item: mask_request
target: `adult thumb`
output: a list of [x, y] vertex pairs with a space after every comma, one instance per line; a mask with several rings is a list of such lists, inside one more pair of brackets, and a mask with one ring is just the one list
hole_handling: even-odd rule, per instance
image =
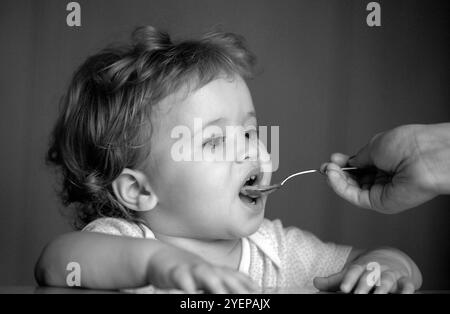
[[348, 161], [349, 166], [362, 168], [369, 167], [374, 165], [374, 162], [371, 156], [372, 145], [369, 143], [359, 150], [357, 154], [350, 157]]

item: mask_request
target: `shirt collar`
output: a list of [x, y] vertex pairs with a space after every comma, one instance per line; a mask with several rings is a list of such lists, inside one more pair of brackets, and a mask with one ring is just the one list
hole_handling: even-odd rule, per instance
[[277, 268], [281, 268], [281, 261], [278, 252], [278, 246], [276, 240], [267, 232], [262, 228], [261, 228], [253, 234], [248, 237], [250, 241], [254, 243], [274, 264]]

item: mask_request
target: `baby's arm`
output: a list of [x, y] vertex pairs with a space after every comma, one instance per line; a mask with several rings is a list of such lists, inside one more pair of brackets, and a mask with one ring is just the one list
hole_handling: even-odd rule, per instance
[[396, 249], [390, 248], [382, 248], [367, 252], [360, 250], [352, 250], [342, 271], [327, 277], [317, 277], [314, 281], [315, 287], [322, 291], [339, 290], [348, 293], [352, 291], [355, 293], [369, 293], [373, 288], [375, 293], [412, 293], [420, 287], [422, 283], [422, 276], [420, 271], [412, 259], [404, 253]]
[[153, 285], [159, 288], [167, 289], [171, 288], [180, 289], [193, 293], [199, 289], [214, 293], [246, 293], [256, 288], [248, 277], [241, 273], [225, 267], [216, 267], [194, 254], [176, 247], [168, 245], [156, 240], [107, 235], [94, 232], [75, 232], [59, 236], [45, 247], [35, 267], [35, 278], [40, 285], [61, 286], [67, 286], [66, 277], [70, 272], [65, 269], [70, 262], [77, 262], [80, 266], [81, 274], [81, 287], [95, 289], [121, 289], [142, 287], [148, 285]]

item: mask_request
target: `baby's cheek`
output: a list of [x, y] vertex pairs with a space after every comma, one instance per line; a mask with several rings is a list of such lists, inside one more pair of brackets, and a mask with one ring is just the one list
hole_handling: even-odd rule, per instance
[[178, 191], [186, 197], [186, 201], [198, 203], [199, 201], [204, 202], [210, 201], [212, 199], [216, 198], [219, 191], [223, 190], [224, 186], [220, 186], [220, 178], [214, 177], [214, 172], [206, 169], [200, 171], [194, 171], [180, 175], [179, 180], [177, 183], [177, 187]]

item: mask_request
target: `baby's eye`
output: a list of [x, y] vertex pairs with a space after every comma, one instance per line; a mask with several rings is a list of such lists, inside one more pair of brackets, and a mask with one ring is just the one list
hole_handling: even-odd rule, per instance
[[223, 136], [219, 137], [212, 137], [206, 141], [203, 145], [204, 148], [207, 145], [213, 146], [212, 147], [214, 150], [216, 147], [224, 142], [225, 138], [226, 137]]

